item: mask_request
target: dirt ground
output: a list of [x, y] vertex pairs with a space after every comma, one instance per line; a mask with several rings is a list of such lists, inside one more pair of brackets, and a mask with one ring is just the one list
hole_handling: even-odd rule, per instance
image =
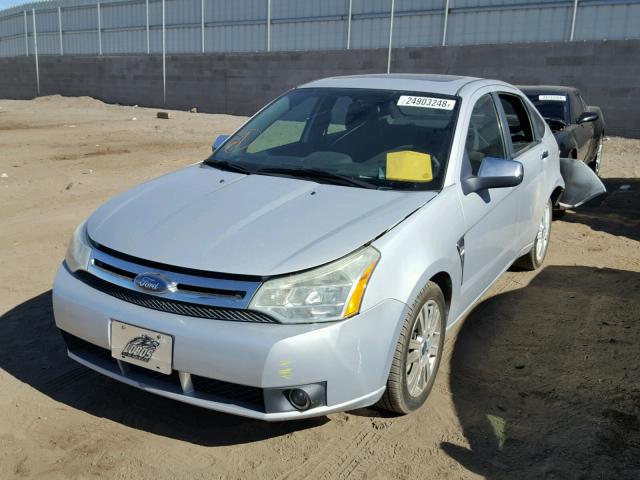
[[603, 199], [553, 222], [551, 248], [543, 269], [535, 273], [507, 272], [446, 342], [446, 354], [433, 391], [426, 405], [417, 413], [396, 419], [372, 408], [302, 422], [269, 424], [212, 412], [163, 399], [107, 379], [68, 360], [53, 321], [50, 296], [53, 278], [74, 227], [106, 199], [136, 184], [205, 158], [216, 134], [232, 132], [244, 118], [177, 112], [172, 120], [155, 119], [156, 110], [109, 105], [87, 98], [46, 97], [30, 101], [0, 101], [0, 478], [72, 479], [101, 477], [118, 479], [301, 478], [407, 479], [462, 478], [640, 478], [640, 140], [608, 138], [602, 172], [610, 193]]

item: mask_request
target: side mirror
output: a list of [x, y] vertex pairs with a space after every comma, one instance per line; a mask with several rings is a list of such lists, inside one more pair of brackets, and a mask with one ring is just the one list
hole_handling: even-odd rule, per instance
[[597, 120], [598, 120], [599, 116], [596, 112], [590, 112], [584, 111], [580, 116], [577, 121], [578, 125], [579, 124], [590, 122], [593, 122]]
[[477, 176], [472, 176], [467, 178], [462, 181], [462, 185], [465, 195], [470, 193], [492, 188], [499, 188], [514, 187], [520, 184], [522, 181], [524, 173], [523, 165], [517, 161], [491, 157], [485, 157], [482, 162]]
[[229, 135], [218, 135], [212, 145], [212, 151], [216, 151], [229, 137]]

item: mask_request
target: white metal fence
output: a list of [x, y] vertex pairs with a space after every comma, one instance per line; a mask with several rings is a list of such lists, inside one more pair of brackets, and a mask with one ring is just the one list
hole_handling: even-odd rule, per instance
[[313, 50], [330, 50], [356, 48], [388, 48], [421, 46], [640, 38], [640, 0], [287, 0], [105, 0], [98, 2], [87, 0], [61, 0], [28, 4], [0, 11], [0, 56], [41, 55], [104, 55]]

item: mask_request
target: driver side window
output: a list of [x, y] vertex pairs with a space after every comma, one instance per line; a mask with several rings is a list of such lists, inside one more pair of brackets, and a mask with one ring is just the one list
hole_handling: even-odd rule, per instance
[[477, 101], [474, 107], [471, 115], [465, 148], [465, 156], [464, 160], [466, 169], [471, 171], [471, 175], [477, 175], [483, 159], [487, 157], [506, 158], [503, 134], [497, 109], [491, 94], [486, 94]]

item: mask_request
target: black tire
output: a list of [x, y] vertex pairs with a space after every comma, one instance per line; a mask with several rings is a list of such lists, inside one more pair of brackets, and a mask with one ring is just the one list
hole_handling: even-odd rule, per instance
[[553, 213], [553, 219], [559, 219], [563, 218], [566, 214], [566, 210], [564, 209], [558, 208], [554, 208]]
[[[421, 290], [405, 318], [399, 338], [397, 342], [385, 392], [377, 406], [386, 410], [403, 415], [411, 412], [421, 407], [425, 402], [434, 383], [442, 356], [447, 318], [446, 303], [441, 289], [433, 282], [428, 282], [426, 286]], [[429, 302], [434, 302], [440, 311], [438, 349], [430, 375], [422, 392], [417, 396], [412, 396], [409, 392], [407, 381], [407, 369], [406, 364], [410, 341], [420, 313], [423, 308]]]
[[[514, 266], [524, 270], [531, 271], [537, 270], [543, 263], [548, 251], [548, 240], [541, 257], [537, 254], [538, 246], [540, 239], [538, 234], [536, 234], [536, 238], [530, 251], [515, 261]], [[552, 201], [548, 199], [548, 206], [549, 211], [553, 216], [553, 208]], [[551, 228], [551, 221], [549, 221], [547, 232], [547, 238], [550, 238]]]
[[603, 143], [604, 137], [600, 137], [598, 145], [596, 149], [596, 153], [594, 158], [588, 165], [594, 172], [598, 177], [600, 174], [603, 152]]

